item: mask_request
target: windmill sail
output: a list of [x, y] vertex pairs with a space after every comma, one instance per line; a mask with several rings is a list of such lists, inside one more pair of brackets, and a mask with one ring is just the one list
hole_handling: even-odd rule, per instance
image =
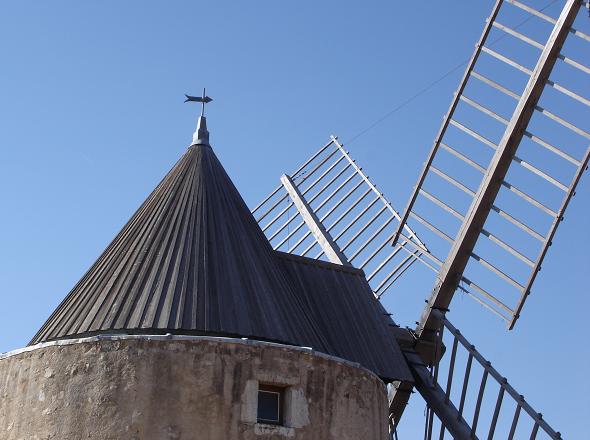
[[[562, 439], [561, 434], [553, 429], [543, 417], [490, 363], [441, 312], [434, 311], [441, 324], [437, 337], [436, 349], [440, 351], [445, 347], [451, 351], [439, 363], [428, 368], [418, 354], [410, 351], [405, 353], [407, 358], [414, 366], [415, 386], [427, 402], [427, 409], [424, 438], [429, 440], [433, 438], [444, 439], [446, 434], [450, 434], [453, 438], [470, 439], [482, 438], [493, 439], [546, 438], [554, 440]], [[393, 432], [401, 414], [392, 413], [390, 417]]]
[[336, 137], [332, 139], [294, 172], [281, 177], [281, 184], [252, 211], [255, 217], [275, 250], [326, 260], [363, 269], [376, 296], [381, 297], [417, 260], [432, 270], [437, 270], [424, 244], [407, 225], [402, 232], [403, 242], [392, 249], [389, 245], [401, 217], [390, 203], [353, 159]]
[[510, 330], [515, 324], [566, 208], [587, 165], [590, 152], [590, 112], [589, 87], [581, 90], [580, 84], [589, 84], [590, 67], [583, 63], [590, 48], [590, 36], [572, 27], [577, 16], [587, 20], [580, 11], [581, 1], [567, 0], [559, 17], [553, 18], [516, 0], [500, 0], [495, 4], [416, 185], [393, 240], [394, 245], [405, 239], [397, 233], [410, 224], [426, 238], [432, 253], [440, 262], [436, 284], [417, 328], [417, 334], [435, 329], [437, 325], [431, 310], [447, 310], [456, 290], [460, 289], [506, 321]]

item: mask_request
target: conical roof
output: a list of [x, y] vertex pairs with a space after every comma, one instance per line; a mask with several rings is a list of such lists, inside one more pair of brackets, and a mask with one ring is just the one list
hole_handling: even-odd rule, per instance
[[32, 343], [105, 331], [160, 331], [205, 334], [236, 335], [296, 344], [321, 345], [321, 337], [303, 311], [267, 240], [235, 187], [209, 145], [192, 145], [142, 205], [122, 230], [34, 337]]
[[386, 380], [413, 380], [402, 354], [390, 331], [393, 322], [371, 291], [362, 270], [281, 253], [273, 250], [250, 211], [209, 145], [205, 119], [201, 117], [191, 146], [150, 195], [98, 259], [57, 308], [29, 344], [68, 338], [89, 336], [103, 333], [208, 335], [249, 338], [303, 346], [359, 363]]

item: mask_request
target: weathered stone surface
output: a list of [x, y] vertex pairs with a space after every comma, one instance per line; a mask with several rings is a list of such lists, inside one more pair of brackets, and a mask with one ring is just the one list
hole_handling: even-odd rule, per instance
[[[268, 440], [290, 439], [327, 440], [383, 440], [387, 438], [387, 398], [384, 384], [373, 374], [352, 364], [302, 349], [274, 344], [226, 339], [194, 338], [151, 339], [147, 337], [114, 338], [104, 340], [88, 339], [60, 345], [50, 345], [0, 358], [0, 439], [5, 440], [76, 440], [87, 439], [110, 440], [250, 440], [262, 438]], [[287, 386], [285, 428], [256, 424], [257, 382]]]

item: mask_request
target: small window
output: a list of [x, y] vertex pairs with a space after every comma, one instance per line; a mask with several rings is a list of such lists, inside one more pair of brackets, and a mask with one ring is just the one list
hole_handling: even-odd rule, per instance
[[258, 423], [281, 425], [283, 424], [284, 389], [284, 388], [275, 386], [260, 384], [258, 391], [258, 404], [257, 419]]

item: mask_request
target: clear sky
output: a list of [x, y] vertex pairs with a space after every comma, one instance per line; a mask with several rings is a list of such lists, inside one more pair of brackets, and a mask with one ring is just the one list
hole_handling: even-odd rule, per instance
[[[186, 148], [195, 126], [198, 106], [182, 103], [184, 93], [199, 94], [204, 85], [214, 100], [206, 109], [213, 147], [249, 206], [253, 206], [278, 184], [279, 175], [292, 169], [327, 141], [330, 134], [338, 134], [353, 155], [399, 210], [403, 208], [462, 73], [461, 68], [368, 131], [363, 132], [390, 111], [469, 58], [494, 1], [281, 1], [160, 1], [38, 2], [4, 1], [0, 7], [0, 199], [2, 203], [0, 222], [0, 353], [24, 346]], [[557, 236], [516, 330], [508, 333], [497, 319], [459, 298], [449, 317], [565, 438], [581, 438], [587, 434], [587, 417], [590, 412], [590, 351], [586, 342], [588, 297], [590, 182], [585, 175]], [[423, 404], [416, 395], [402, 425], [402, 438], [419, 438], [423, 431]], [[428, 292], [410, 278], [399, 287], [426, 298]], [[394, 300], [387, 303], [397, 321], [409, 325], [419, 316], [398, 316]], [[534, 1], [538, 8], [549, 2]]]

